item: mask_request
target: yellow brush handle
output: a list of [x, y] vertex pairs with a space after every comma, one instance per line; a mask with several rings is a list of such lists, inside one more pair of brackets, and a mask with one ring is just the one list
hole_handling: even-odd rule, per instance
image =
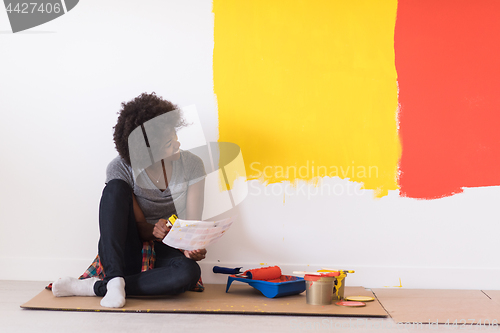
[[175, 222], [178, 218], [175, 214], [172, 214], [168, 219], [169, 222], [166, 224], [169, 226], [173, 226]]

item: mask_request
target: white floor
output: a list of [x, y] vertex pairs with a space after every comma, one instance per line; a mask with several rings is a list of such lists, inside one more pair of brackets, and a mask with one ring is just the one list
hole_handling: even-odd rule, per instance
[[[32, 310], [21, 309], [20, 305], [24, 303], [39, 293], [49, 283], [45, 281], [0, 281], [0, 333], [31, 333], [42, 332], [46, 333], [97, 332], [105, 332], [136, 333], [145, 332], [149, 333], [166, 332], [212, 332], [216, 333], [227, 332], [274, 332], [330, 332], [335, 331], [360, 332], [451, 332], [456, 330], [442, 326], [432, 329], [426, 327], [412, 328], [397, 327], [391, 318], [382, 319], [331, 317], [287, 316], [199, 314], [172, 314], [85, 312]], [[496, 332], [500, 333], [500, 329], [482, 329], [468, 327], [467, 332]]]

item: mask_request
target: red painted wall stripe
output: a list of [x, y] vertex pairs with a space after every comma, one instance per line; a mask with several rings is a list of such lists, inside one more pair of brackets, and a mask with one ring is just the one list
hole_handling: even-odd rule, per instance
[[395, 38], [396, 69], [398, 73], [400, 112], [399, 116], [402, 147], [399, 182], [402, 196], [426, 199], [433, 199], [462, 192], [462, 187], [471, 187], [500, 185], [500, 1], [494, 0], [401, 0], [398, 5]]

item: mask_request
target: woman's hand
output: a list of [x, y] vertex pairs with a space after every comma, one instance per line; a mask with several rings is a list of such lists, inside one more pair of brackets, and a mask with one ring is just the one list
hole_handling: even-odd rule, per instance
[[207, 252], [207, 250], [205, 249], [200, 249], [196, 250], [192, 250], [190, 251], [184, 250], [184, 254], [186, 257], [196, 261], [199, 261], [204, 259]]
[[171, 229], [171, 226], [167, 226], [168, 220], [164, 219], [160, 219], [155, 225], [153, 231], [153, 235], [157, 240], [162, 241], [166, 236]]

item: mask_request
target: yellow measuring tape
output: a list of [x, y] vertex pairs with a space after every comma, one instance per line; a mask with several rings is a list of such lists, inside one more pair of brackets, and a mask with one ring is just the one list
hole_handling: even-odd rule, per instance
[[173, 226], [173, 225], [178, 218], [176, 215], [177, 214], [172, 214], [168, 219], [167, 226]]

